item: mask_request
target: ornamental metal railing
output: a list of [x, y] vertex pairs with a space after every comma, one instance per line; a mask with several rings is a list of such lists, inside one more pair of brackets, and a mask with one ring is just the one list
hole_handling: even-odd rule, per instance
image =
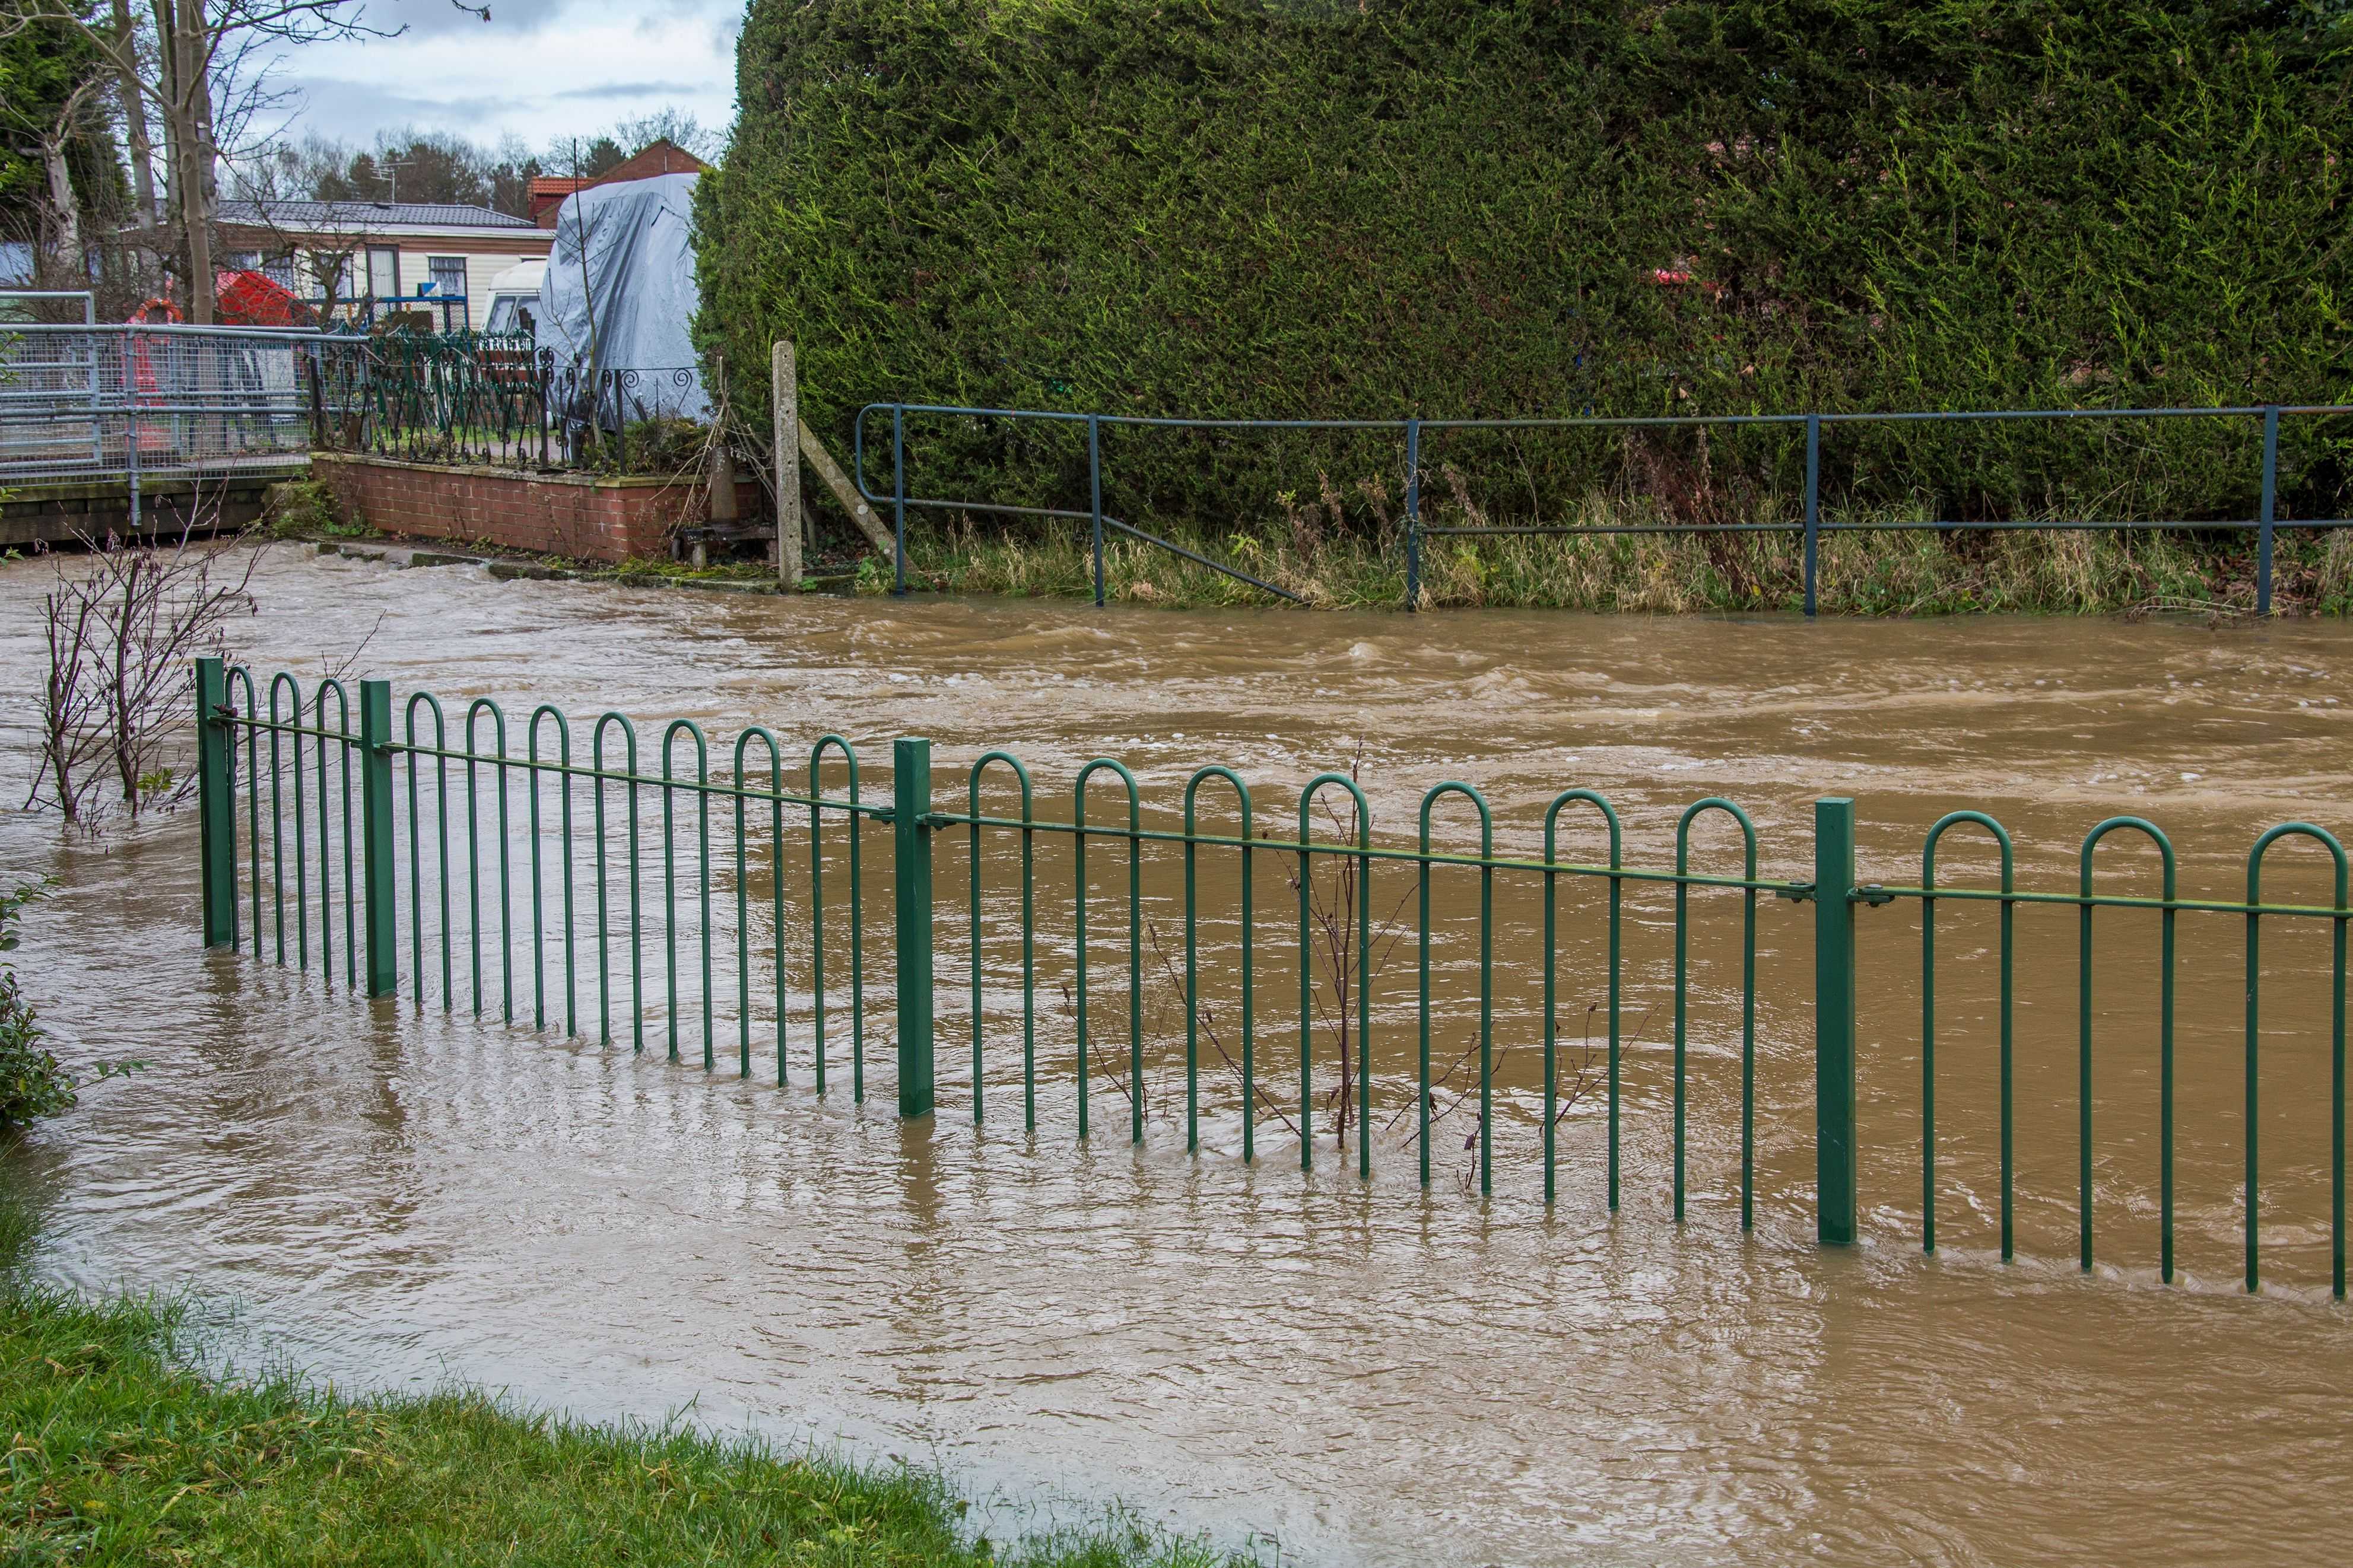
[[[892, 510], [898, 542], [894, 592], [905, 593], [905, 524], [909, 510], [1082, 521], [1089, 524], [1095, 603], [1104, 603], [1106, 533], [1132, 538], [1281, 598], [1296, 601], [1290, 591], [1143, 530], [1105, 511], [1104, 433], [1122, 429], [1189, 432], [1216, 437], [1258, 434], [1393, 435], [1401, 445], [1404, 607], [1419, 607], [1424, 545], [1431, 538], [1514, 536], [1570, 539], [1625, 535], [1779, 535], [1801, 540], [1804, 611], [1817, 613], [1820, 539], [1842, 533], [2040, 530], [2095, 532], [2252, 531], [2257, 535], [2256, 613], [2271, 613], [2275, 539], [2279, 531], [2353, 527], [2353, 518], [2284, 516], [2279, 505], [2282, 420], [2314, 422], [2353, 415], [2353, 405], [2285, 405], [2200, 407], [1810, 413], [1746, 415], [1524, 418], [1261, 419], [1171, 417], [879, 402], [859, 410], [853, 432], [855, 481], [868, 502]], [[1824, 517], [1824, 443], [1841, 431], [1870, 427], [2152, 422], [2213, 421], [2240, 425], [2254, 438], [2246, 468], [2257, 503], [2253, 516], [2159, 519], [2040, 516], [1855, 521]], [[1786, 521], [1601, 523], [1429, 523], [1423, 512], [1431, 443], [1443, 437], [1594, 434], [1643, 430], [1731, 433], [1778, 429], [1803, 439], [1803, 474], [1799, 516]], [[1044, 506], [913, 493], [908, 475], [908, 424], [912, 418], [936, 428], [945, 420], [1014, 428], [1031, 424], [1083, 433], [1086, 504]], [[866, 482], [865, 445], [870, 422], [888, 416], [889, 489], [879, 494]], [[2325, 437], [2339, 468], [2348, 454], [2342, 425]]]
[[[2261, 834], [2245, 861], [2244, 898], [2181, 897], [2172, 841], [2143, 817], [2110, 816], [2082, 838], [2072, 888], [2019, 888], [2010, 833], [1987, 812], [1952, 811], [1919, 842], [1916, 885], [1860, 879], [1853, 800], [1820, 798], [1792, 875], [1763, 875], [1757, 822], [1736, 801], [1707, 795], [1674, 814], [1671, 858], [1638, 864], [1620, 809], [1593, 789], [1562, 789], [1540, 811], [1540, 853], [1498, 853], [1493, 805], [1468, 781], [1428, 789], [1404, 843], [1377, 837], [1361, 781], [1327, 771], [1284, 795], [1276, 826], [1240, 771], [1205, 764], [1150, 816], [1135, 773], [1111, 757], [1078, 768], [1064, 811], [1048, 809], [1025, 763], [995, 748], [943, 779], [924, 739], [894, 742], [887, 790], [872, 791], [876, 760], [837, 733], [799, 750], [756, 724], [724, 746], [683, 717], [646, 730], [609, 710], [584, 726], [543, 702], [518, 725], [488, 696], [455, 710], [420, 690], [396, 708], [388, 683], [266, 678], [209, 659], [197, 665], [202, 910], [205, 942], [417, 1006], [594, 1039], [829, 1091], [867, 1099], [872, 1035], [886, 1018], [900, 1114], [934, 1115], [944, 1083], [978, 1126], [1009, 1090], [1025, 1131], [1059, 1122], [1086, 1140], [1105, 1093], [1124, 1101], [1130, 1142], [1157, 1124], [1198, 1155], [1214, 1142], [1252, 1163], [1272, 1135], [1309, 1170], [1324, 1136], [1363, 1180], [1395, 1155], [1432, 1185], [1434, 1137], [1470, 1126], [1452, 1180], [1491, 1194], [1499, 1165], [1540, 1170], [1544, 1205], [1562, 1199], [1563, 1126], [1572, 1107], [1602, 1121], [1599, 1158], [1582, 1164], [1611, 1212], [1630, 1181], [1661, 1184], [1680, 1223], [1695, 1191], [1713, 1210], [1735, 1169], [1743, 1232], [1772, 1194], [1759, 1192], [1759, 1142], [1811, 1148], [1810, 1230], [1827, 1246], [1858, 1239], [1858, 942], [1862, 910], [1906, 902], [1920, 910], [1920, 1243], [1939, 1247], [1939, 1085], [1956, 1029], [1938, 1011], [1943, 921], [1957, 909], [1997, 910], [1998, 996], [1964, 1041], [1998, 1084], [2000, 1255], [2017, 1255], [2015, 920], [2020, 910], [2074, 910], [2075, 1261], [2094, 1262], [2094, 1054], [2116, 1068], [2115, 989], [2094, 995], [2094, 929], [2130, 910], [2157, 918], [2157, 1037], [2129, 1066], [2156, 1072], [2158, 1274], [2176, 1280], [2176, 928], [2236, 922], [2243, 948], [2243, 1185], [2191, 1194], [2204, 1236], [2235, 1202], [2245, 1289], [2261, 1283], [2265, 1107], [2311, 1110], [2314, 1062], [2263, 1055], [2264, 936], [2282, 921], [2328, 935], [2328, 1000], [2302, 1016], [2327, 1034], [2330, 1289], [2344, 1296], [2347, 854], [2327, 829], [2295, 821]], [[1630, 1173], [1622, 1135], [1636, 984], [1670, 1020], [1671, 1076], [1645, 1091], [1668, 1102], [1669, 1168]], [[1811, 1115], [1788, 1092], [1759, 1098], [1759, 1003], [1799, 1023]], [[2156, 895], [2116, 893], [2094, 880], [2097, 852], [2123, 837], [2152, 846], [2163, 878]], [[2291, 843], [2332, 889], [2321, 903], [2266, 900], [2265, 870]], [[1694, 1080], [1737, 1062], [1737, 1129], [1691, 1126]], [[1564, 974], [1562, 898], [1574, 888], [1602, 934]], [[941, 1054], [961, 962], [968, 987], [969, 1076]], [[1948, 879], [1957, 832], [1998, 856], [1991, 882]], [[1665, 926], [1672, 952], [1630, 973], [1629, 940]], [[1477, 896], [1434, 918], [1433, 878]], [[1507, 1053], [1534, 1047], [1537, 1082], [1502, 1070]], [[962, 848], [963, 896], [934, 863]], [[887, 954], [888, 1002], [871, 982]], [[1384, 966], [1409, 952], [1409, 982]], [[889, 888], [884, 921], [868, 883]]]
[[322, 448], [429, 462], [541, 470], [622, 467], [649, 445], [641, 432], [703, 409], [700, 372], [693, 367], [598, 368], [559, 363], [529, 334], [395, 331], [342, 338], [319, 361], [316, 402], [336, 414], [322, 424]]

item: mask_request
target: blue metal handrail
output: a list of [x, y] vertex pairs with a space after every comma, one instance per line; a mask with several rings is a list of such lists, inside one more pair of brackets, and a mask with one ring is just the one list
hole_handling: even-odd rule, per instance
[[[1299, 603], [1297, 595], [1109, 516], [1103, 510], [1100, 431], [1104, 425], [1182, 429], [1396, 431], [1406, 446], [1406, 609], [1419, 607], [1421, 542], [1428, 536], [1599, 536], [1691, 531], [1678, 524], [1427, 526], [1419, 514], [1420, 442], [1423, 431], [1771, 426], [1804, 427], [1807, 446], [1804, 517], [1802, 522], [1712, 524], [1709, 533], [1802, 533], [1805, 614], [1816, 615], [1819, 539], [1823, 533], [2038, 530], [2124, 531], [2258, 530], [2257, 614], [2271, 614], [2275, 531], [2353, 526], [2353, 518], [2282, 519], [2276, 516], [2279, 420], [2283, 416], [2353, 415], [2353, 405], [2254, 405], [2152, 408], [1976, 410], [1508, 418], [1265, 419], [1160, 416], [902, 403], [871, 403], [859, 409], [853, 426], [853, 481], [863, 500], [892, 508], [894, 521], [894, 594], [905, 594], [905, 513], [910, 507], [1088, 521], [1092, 526], [1095, 604], [1104, 604], [1103, 538], [1106, 528], [1134, 537], [1287, 600]], [[2263, 421], [2260, 515], [2253, 519], [2135, 521], [2092, 519], [1824, 522], [1819, 507], [1821, 427], [1870, 423], [1979, 422], [2245, 417]], [[908, 495], [905, 488], [904, 425], [909, 415], [1017, 419], [1083, 426], [1087, 429], [1091, 505], [1084, 510]], [[863, 469], [868, 417], [886, 411], [892, 418], [892, 490], [884, 496], [869, 489]]]

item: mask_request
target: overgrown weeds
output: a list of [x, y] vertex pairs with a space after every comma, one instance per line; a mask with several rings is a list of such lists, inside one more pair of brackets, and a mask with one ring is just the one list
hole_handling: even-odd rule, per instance
[[[2252, 531], [2105, 532], [2026, 528], [1954, 533], [1892, 526], [1881, 531], [1823, 533], [1819, 548], [1818, 602], [1824, 614], [1903, 616], [1983, 612], [2089, 614], [2189, 610], [2222, 616], [2253, 613], [2256, 545]], [[1421, 608], [1528, 608], [1653, 613], [1799, 611], [1803, 606], [1802, 540], [1795, 533], [1735, 532], [1704, 523], [1674, 524], [1653, 501], [1597, 496], [1563, 521], [1586, 528], [1667, 523], [1669, 532], [1580, 537], [1426, 535], [1422, 548]], [[1324, 500], [1304, 508], [1287, 496], [1277, 519], [1225, 532], [1177, 531], [1174, 541], [1289, 591], [1318, 608], [1400, 608], [1407, 590], [1402, 530], [1336, 527]], [[963, 519], [909, 532], [910, 578], [944, 592], [1045, 597], [1091, 596], [1093, 572], [1086, 528], [1001, 527]], [[1105, 544], [1106, 594], [1120, 601], [1180, 608], [1268, 604], [1261, 590], [1136, 541], [1118, 536]], [[2277, 537], [2274, 605], [2281, 613], [2342, 616], [2353, 611], [2353, 536], [2284, 531]], [[1485, 514], [1459, 498], [1432, 508], [1430, 524], [1483, 526]], [[1896, 525], [1922, 521], [1926, 512], [1828, 520]], [[888, 587], [879, 575], [861, 589]]]
[[266, 493], [262, 522], [272, 537], [280, 539], [355, 538], [370, 536], [375, 531], [362, 521], [345, 521], [332, 488], [319, 479], [298, 479], [271, 485]]

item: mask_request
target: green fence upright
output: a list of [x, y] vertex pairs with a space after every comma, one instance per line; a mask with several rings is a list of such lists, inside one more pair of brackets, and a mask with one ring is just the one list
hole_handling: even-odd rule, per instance
[[237, 942], [236, 896], [235, 837], [232, 793], [232, 736], [222, 713], [227, 705], [226, 662], [217, 657], [196, 659], [198, 787], [203, 940], [206, 947], [233, 946]]
[[1856, 1241], [1857, 1175], [1856, 1100], [1856, 1000], [1853, 899], [1855, 870], [1854, 804], [1851, 798], [1836, 797], [1817, 800], [1815, 828], [1816, 991], [1815, 1030], [1817, 1124], [1818, 1237], [1824, 1245], [1849, 1246]]
[[391, 693], [388, 680], [362, 680], [361, 687], [362, 858], [366, 992], [369, 996], [388, 996], [396, 994], [398, 963], [395, 900], [395, 832], [393, 808]]
[[927, 739], [902, 738], [893, 746], [893, 808], [899, 1107], [902, 1117], [927, 1117], [934, 1109], [933, 900], [931, 742]]

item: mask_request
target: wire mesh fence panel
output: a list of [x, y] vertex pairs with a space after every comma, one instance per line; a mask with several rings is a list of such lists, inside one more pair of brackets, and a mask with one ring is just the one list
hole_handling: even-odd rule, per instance
[[219, 475], [297, 469], [307, 461], [316, 421], [307, 373], [322, 341], [314, 335], [255, 329], [196, 329], [138, 326], [55, 326], [0, 325], [0, 483]]

